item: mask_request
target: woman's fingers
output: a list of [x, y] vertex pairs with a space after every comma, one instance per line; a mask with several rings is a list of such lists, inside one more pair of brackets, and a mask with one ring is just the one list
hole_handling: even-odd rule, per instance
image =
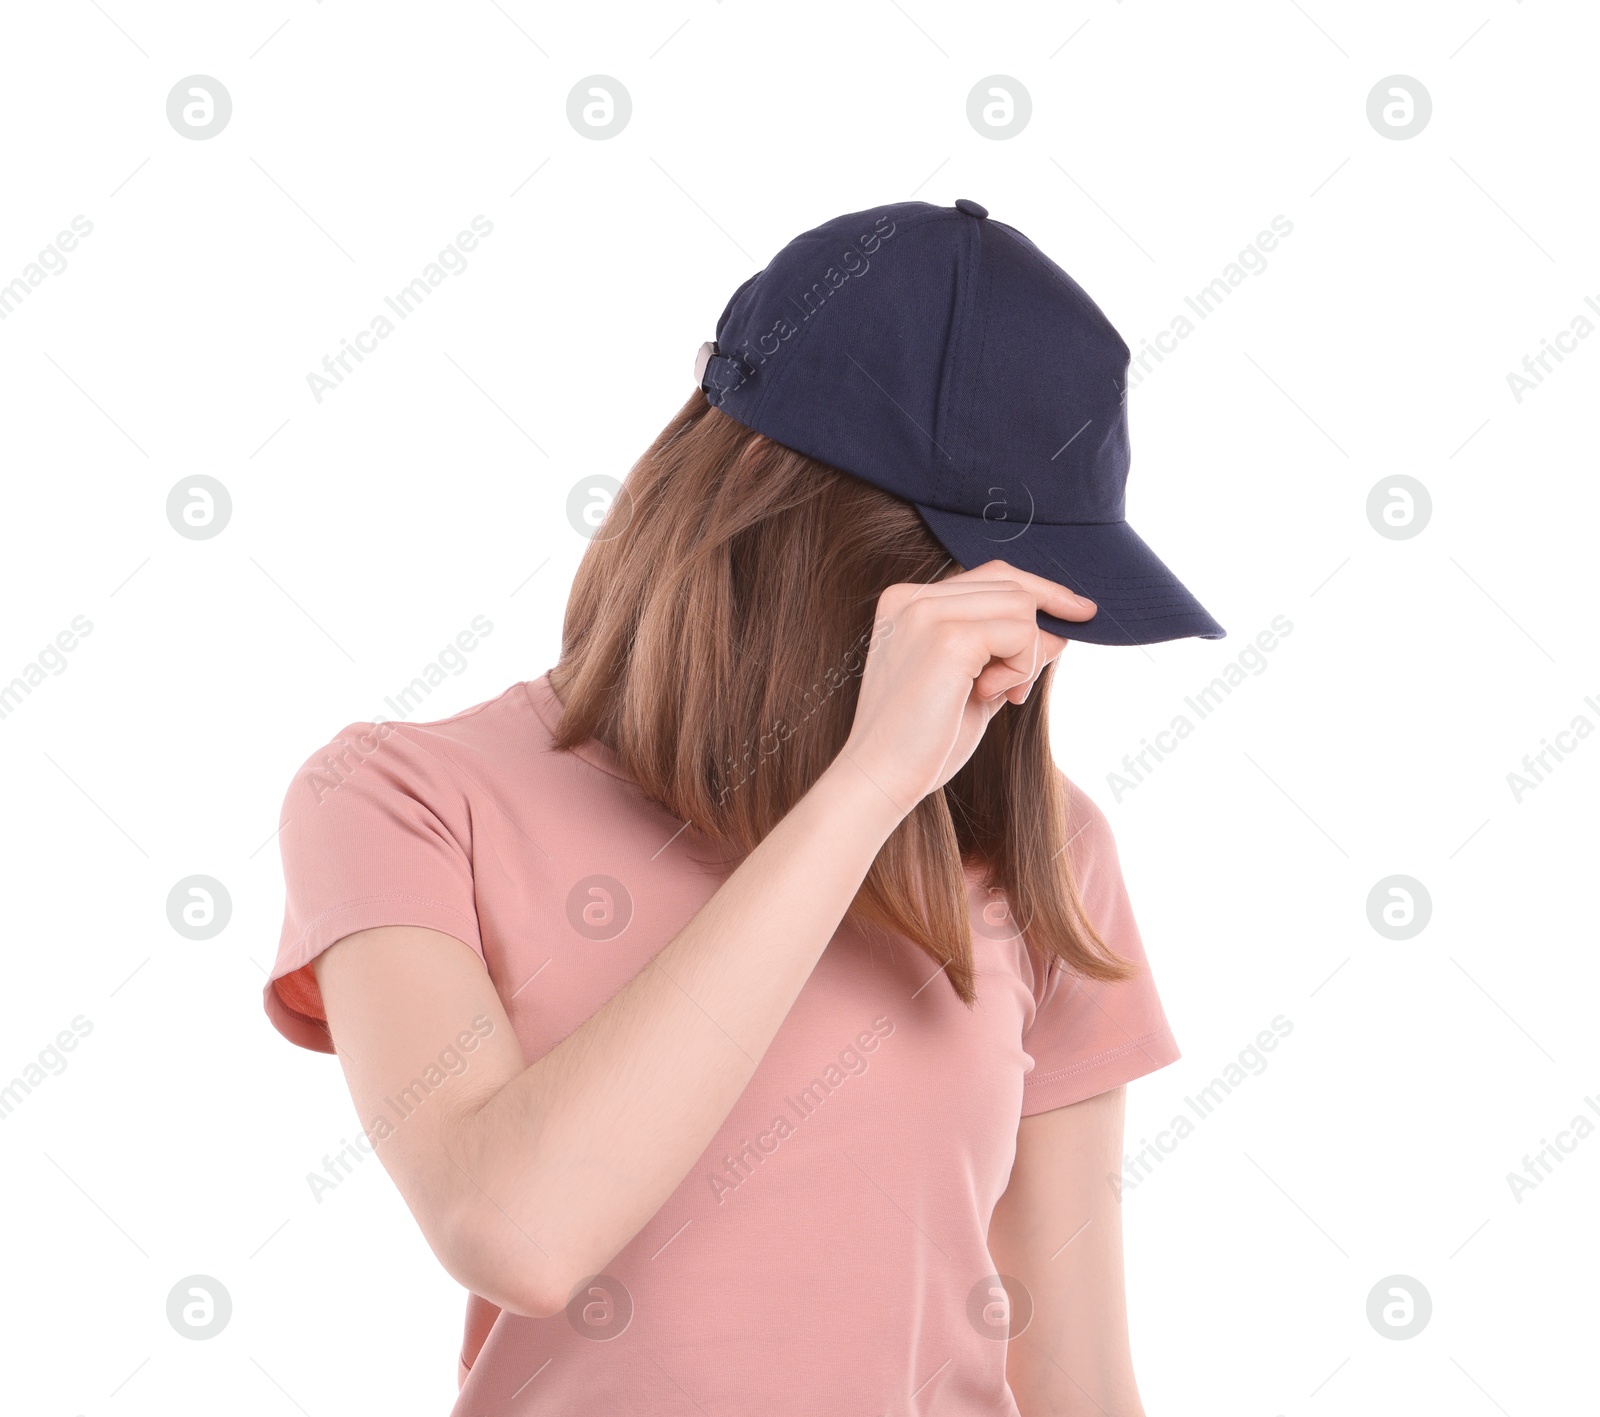
[[[1005, 698], [1014, 703], [1023, 703], [1040, 675], [1059, 655], [1066, 642], [1036, 631], [1042, 641], [1031, 669], [1025, 671], [1018, 668], [1013, 661], [996, 659], [986, 666], [974, 682], [974, 690], [978, 697], [985, 699]], [[1055, 648], [1047, 648], [1045, 642], [1050, 642]]]
[[869, 775], [895, 803], [913, 803], [944, 784], [968, 759], [1001, 701], [1022, 702], [1040, 673], [1065, 646], [1065, 639], [1039, 630], [1039, 611], [1081, 620], [1094, 614], [1094, 606], [1065, 587], [994, 561], [975, 572], [962, 571], [934, 583], [894, 583], [880, 593], [850, 733], [840, 753]]
[[[942, 587], [991, 585], [997, 581], [1019, 586], [1034, 596], [1037, 608], [1060, 619], [1078, 622], [1089, 620], [1098, 612], [1094, 601], [1059, 583], [1019, 568], [998, 558], [966, 570], [954, 572], [934, 584]], [[1024, 665], [1014, 657], [993, 661], [975, 681], [975, 690], [982, 699], [1003, 696], [1013, 703], [1023, 703], [1039, 673], [1065, 649], [1067, 639], [1036, 628], [1037, 638], [1031, 672], [1024, 672]]]
[[1035, 629], [1038, 642], [1032, 672], [1019, 680], [1012, 662], [1001, 660], [992, 661], [975, 682], [975, 691], [983, 698], [1004, 697], [1013, 703], [1019, 704], [1025, 701], [1037, 679], [1044, 669], [1060, 655], [1068, 642], [1063, 638]]
[[995, 559], [968, 570], [955, 573], [933, 584], [943, 586], [997, 579], [1014, 581], [1035, 595], [1039, 608], [1058, 618], [1076, 622], [1087, 621], [1096, 613], [1097, 607], [1093, 601], [1074, 592], [1064, 585], [1033, 573], [1022, 570], [1003, 560]]
[[1094, 603], [1058, 584], [995, 560], [968, 572], [958, 572], [910, 591], [910, 598], [938, 598], [942, 615], [967, 619], [1009, 614], [1016, 616], [1019, 634], [1005, 644], [996, 643], [990, 661], [975, 678], [974, 693], [983, 700], [1004, 696], [1016, 704], [1024, 701], [1039, 673], [1066, 647], [1066, 639], [1037, 628], [1037, 610], [1082, 621], [1095, 613]]
[[1034, 676], [1056, 651], [1046, 650], [1045, 639], [1056, 645], [1065, 643], [1052, 636], [1042, 636], [1036, 621], [1037, 602], [1032, 592], [1016, 583], [1000, 581], [939, 582], [937, 586], [910, 588], [896, 614], [940, 621], [948, 631], [959, 629], [971, 672], [982, 697], [991, 697]]

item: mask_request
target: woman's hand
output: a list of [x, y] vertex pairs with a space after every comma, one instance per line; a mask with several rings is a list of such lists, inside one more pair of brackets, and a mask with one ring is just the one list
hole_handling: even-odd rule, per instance
[[1096, 613], [1096, 605], [1058, 584], [996, 560], [930, 584], [893, 584], [881, 594], [851, 730], [841, 754], [873, 780], [904, 814], [923, 797], [944, 785], [973, 754], [988, 722], [1004, 701], [1023, 703], [1040, 672], [1065, 648], [1066, 640], [1038, 629], [1035, 615], [1040, 609], [1063, 620], [1086, 621]]

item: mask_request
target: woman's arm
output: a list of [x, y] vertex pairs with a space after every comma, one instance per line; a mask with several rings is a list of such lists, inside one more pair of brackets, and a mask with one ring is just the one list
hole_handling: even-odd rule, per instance
[[992, 1216], [988, 1244], [998, 1272], [1023, 1282], [1035, 1306], [1029, 1327], [1007, 1347], [1007, 1377], [1022, 1417], [1144, 1417], [1130, 1355], [1123, 1271], [1120, 1203], [1107, 1179], [1121, 1171], [1125, 1088], [1119, 1087], [1084, 1101], [1021, 1118], [1011, 1179]]
[[481, 1037], [464, 1069], [440, 1081], [379, 1146], [379, 1154], [441, 1263], [465, 1286], [511, 1312], [540, 1317], [560, 1312], [579, 1283], [603, 1269], [670, 1197], [731, 1111], [855, 896], [882, 845], [907, 812], [966, 763], [1003, 698], [1020, 701], [1065, 641], [1037, 630], [1036, 611], [1085, 620], [1095, 608], [1059, 585], [995, 562], [930, 585], [891, 585], [880, 598], [850, 734], [837, 759], [649, 966], [541, 1059], [527, 1066], [483, 963], [459, 939], [419, 927], [379, 927], [338, 940], [314, 962], [328, 1023], [361, 1117], [374, 1117], [459, 1040]]
[[458, 939], [422, 927], [379, 927], [343, 938], [318, 957], [314, 966], [329, 1025], [361, 1118], [377, 1116], [464, 1032], [483, 1037], [463, 1069], [421, 1100], [377, 1150], [441, 1263], [465, 1286], [511, 1312], [540, 1317], [560, 1312], [576, 1284], [604, 1268], [670, 1196], [728, 1115], [839, 923], [878, 851], [900, 818], [868, 779], [847, 762], [829, 770], [647, 967], [562, 1042], [529, 1067], [482, 961]]

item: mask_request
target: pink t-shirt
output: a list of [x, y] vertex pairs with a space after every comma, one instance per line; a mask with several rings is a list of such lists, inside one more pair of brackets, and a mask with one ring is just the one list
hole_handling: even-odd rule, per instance
[[[1148, 970], [1120, 985], [1077, 979], [1015, 936], [969, 872], [978, 1005], [969, 1013], [929, 957], [903, 938], [886, 949], [843, 927], [830, 942], [726, 1121], [674, 1193], [605, 1271], [606, 1279], [559, 1314], [540, 1320], [507, 1314], [470, 1294], [454, 1416], [742, 1417], [746, 1414], [1017, 1415], [1005, 1377], [1004, 1317], [995, 1328], [987, 1227], [1014, 1160], [1019, 1117], [1082, 1101], [1180, 1057]], [[332, 1051], [309, 961], [345, 934], [388, 923], [428, 926], [463, 940], [481, 956], [531, 1064], [615, 995], [696, 913], [726, 877], [698, 868], [681, 822], [645, 799], [604, 746], [592, 741], [569, 753], [550, 747], [560, 705], [544, 675], [438, 723], [352, 724], [299, 768], [285, 798], [280, 839], [288, 894], [283, 934], [264, 1005], [275, 1027], [301, 1047]], [[1140, 964], [1145, 958], [1104, 814], [1074, 785], [1068, 846], [1091, 920], [1119, 955]]]

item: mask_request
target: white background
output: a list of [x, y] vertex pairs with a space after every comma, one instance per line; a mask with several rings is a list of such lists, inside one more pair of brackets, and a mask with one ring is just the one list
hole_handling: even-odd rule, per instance
[[[1061, 766], [1106, 808], [1183, 1060], [1130, 1088], [1129, 1141], [1152, 1136], [1279, 1014], [1293, 1034], [1124, 1201], [1135, 1357], [1151, 1415], [1592, 1411], [1598, 1137], [1518, 1201], [1505, 1178], [1600, 1095], [1593, 924], [1595, 736], [1517, 801], [1506, 775], [1600, 695], [1593, 613], [1596, 339], [1587, 339], [1519, 402], [1505, 377], [1600, 296], [1594, 179], [1596, 14], [1579, 3], [1072, 3], [1056, 6], [674, 0], [660, 6], [91, 3], [6, 9], [4, 283], [82, 214], [94, 232], [0, 323], [6, 479], [0, 682], [20, 673], [79, 614], [94, 629], [0, 725], [11, 934], [0, 1006], [1, 1082], [82, 1014], [93, 1033], [3, 1120], [5, 1407], [34, 1414], [446, 1412], [453, 1400], [462, 1303], [376, 1163], [315, 1203], [305, 1179], [356, 1125], [336, 1061], [290, 1047], [266, 1022], [259, 995], [282, 921], [276, 814], [293, 768], [342, 725], [374, 715], [479, 614], [494, 627], [423, 715], [441, 718], [548, 668], [582, 541], [564, 513], [573, 484], [595, 472], [620, 478], [690, 390], [692, 359], [733, 289], [803, 228], [884, 201], [974, 199], [1028, 234], [1084, 284], [1136, 349], [1280, 214], [1294, 232], [1131, 396], [1130, 520], [1228, 628], [1227, 640], [1066, 651], [1053, 731]], [[319, 404], [305, 379], [479, 213], [494, 231], [413, 317]], [[1227, 701], [1131, 792], [1107, 776], [1281, 614], [1294, 629]], [[222, 935], [196, 943], [167, 924], [167, 892], [194, 873], [224, 882], [234, 911]], [[196, 1343], [167, 1323], [167, 1292], [190, 1274], [217, 1278], [234, 1301], [228, 1328]], [[166, 520], [168, 490], [201, 473], [229, 489], [233, 518], [215, 539], [186, 540]], [[166, 119], [168, 90], [195, 73], [226, 86], [234, 112], [216, 138], [188, 141]], [[611, 141], [586, 139], [566, 119], [567, 92], [596, 73], [628, 89], [633, 118]], [[1368, 924], [1368, 891], [1394, 873], [1423, 882], [1433, 913], [1420, 935], [1394, 942]], [[1379, 1335], [1365, 1315], [1371, 1287], [1399, 1273], [1432, 1295], [1432, 1322], [1405, 1342]], [[1421, 535], [1389, 540], [1367, 521], [1368, 491], [1398, 473], [1420, 480], [1434, 508]], [[1433, 118], [1410, 140], [1383, 137], [1365, 116], [1372, 86], [1399, 73], [1427, 87]], [[968, 123], [968, 91], [996, 73], [1032, 94], [1029, 126], [995, 141]]]

